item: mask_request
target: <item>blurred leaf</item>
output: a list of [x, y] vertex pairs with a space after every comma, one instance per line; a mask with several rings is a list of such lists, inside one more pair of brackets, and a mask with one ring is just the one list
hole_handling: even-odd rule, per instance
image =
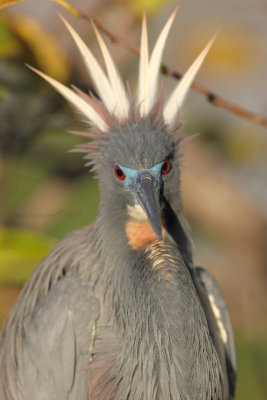
[[75, 8], [66, 1], [64, 0], [50, 0], [59, 4], [66, 9], [71, 12], [74, 16], [79, 17], [83, 16], [82, 15], [82, 13]]
[[12, 18], [12, 27], [14, 31], [29, 47], [34, 54], [35, 57], [42, 70], [44, 70], [48, 75], [52, 76], [56, 79], [66, 82], [68, 79], [70, 73], [67, 58], [63, 50], [52, 35], [45, 31], [43, 27], [38, 22], [27, 16], [20, 15]]
[[133, 12], [139, 16], [141, 16], [144, 10], [145, 10], [147, 15], [150, 15], [156, 13], [162, 6], [166, 5], [167, 0], [146, 0], [130, 1], [128, 0], [129, 4], [133, 11]]
[[237, 341], [238, 367], [237, 387], [236, 396], [236, 400], [265, 400], [267, 390], [266, 379], [261, 380], [261, 376], [266, 376], [266, 359], [264, 363], [262, 362], [267, 350], [267, 344], [266, 337], [259, 341], [258, 337], [253, 340], [245, 340], [239, 337]]
[[23, 0], [0, 0], [0, 9], [2, 9], [13, 5], [20, 2], [25, 1]]
[[14, 36], [11, 31], [9, 22], [7, 18], [3, 15], [0, 15], [0, 39], [1, 37], [0, 44], [0, 58], [3, 58], [13, 56], [17, 54], [21, 50], [21, 46], [19, 42]]
[[260, 160], [261, 157], [266, 159], [266, 142], [265, 137], [251, 135], [251, 127], [247, 127], [245, 126], [242, 130], [238, 128], [238, 124], [233, 123], [230, 128], [229, 126], [223, 137], [224, 139], [224, 149], [227, 156], [232, 160], [240, 164], [250, 163], [248, 162]]
[[3, 288], [5, 287], [0, 287], [0, 326], [1, 326], [8, 312], [15, 303], [19, 295], [20, 291], [20, 289], [16, 286], [14, 287], [9, 287]]
[[42, 258], [49, 251], [53, 244], [52, 240], [42, 236], [22, 231], [0, 227], [0, 285], [22, 285], [31, 273], [37, 264]]
[[21, 154], [30, 148], [33, 143], [37, 140], [40, 132], [50, 129], [57, 129], [61, 126], [72, 127], [72, 114], [66, 112], [67, 106], [63, 103], [63, 99], [33, 73], [21, 63], [3, 60], [0, 64], [0, 98], [1, 102], [0, 111], [0, 119], [1, 123], [0, 134], [0, 152], [5, 158], [15, 154]]
[[[31, 147], [32, 162], [36, 164], [42, 165], [47, 168], [48, 167], [51, 172], [55, 174], [56, 173], [62, 176], [73, 176], [80, 175], [80, 172], [86, 173], [81, 156], [70, 152], [68, 152], [81, 142], [80, 138], [78, 136], [72, 135], [66, 132], [67, 128], [64, 130], [53, 129], [51, 126], [50, 129], [45, 130], [39, 134], [38, 138]], [[49, 155], [49, 165], [47, 165], [47, 158]], [[69, 122], [68, 128], [71, 127], [71, 122]], [[61, 121], [62, 126], [65, 121]]]
[[[74, 16], [79, 17], [83, 16], [81, 15], [83, 14], [65, 0], [50, 0], [59, 4], [66, 9], [71, 12]], [[25, 1], [23, 0], [0, 0], [0, 9], [6, 8], [20, 2]], [[160, 0], [162, 1], [164, 0]]]
[[[4, 196], [2, 200], [4, 204], [1, 204], [2, 210], [6, 217], [7, 218], [16, 212], [18, 208], [27, 198], [30, 194], [45, 178], [49, 174], [49, 170], [46, 169], [44, 165], [37, 164], [33, 165], [25, 156], [25, 159], [22, 158], [13, 162], [10, 166], [12, 169], [11, 173], [9, 174], [9, 178], [4, 189]], [[5, 169], [7, 161], [2, 159], [3, 171], [6, 173]]]
[[99, 196], [99, 193], [96, 179], [94, 179], [89, 175], [83, 177], [76, 181], [71, 186], [71, 193], [65, 205], [65, 209], [54, 218], [43, 231], [49, 235], [55, 237], [61, 237], [73, 230], [90, 224], [95, 217], [97, 212]]
[[[208, 55], [205, 61], [205, 67], [202, 72], [203, 76], [212, 76], [221, 80], [234, 76], [239, 79], [250, 69], [255, 67], [258, 58], [257, 56], [258, 52], [257, 42], [255, 41], [251, 32], [245, 29], [240, 25], [233, 25], [229, 23], [221, 29], [218, 34], [212, 50]], [[187, 35], [186, 43], [184, 41], [182, 52], [185, 65], [189, 64], [192, 60], [192, 55], [197, 54], [205, 42], [216, 29], [214, 21], [205, 24], [201, 23], [193, 25]]]

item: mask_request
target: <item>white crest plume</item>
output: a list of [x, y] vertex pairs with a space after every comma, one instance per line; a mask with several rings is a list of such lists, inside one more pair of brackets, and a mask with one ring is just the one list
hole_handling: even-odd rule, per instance
[[184, 75], [174, 90], [167, 103], [164, 108], [163, 114], [165, 122], [167, 126], [172, 127], [177, 117], [177, 114], [180, 109], [182, 105], [186, 95], [196, 75], [203, 62], [215, 39], [216, 34], [208, 43]]
[[29, 68], [39, 75], [45, 80], [49, 83], [68, 101], [73, 105], [76, 110], [86, 117], [86, 119], [93, 123], [95, 126], [104, 131], [108, 129], [107, 125], [101, 117], [89, 103], [84, 100], [72, 90], [40, 71], [28, 65]]
[[[77, 89], [74, 91], [34, 68], [29, 67], [47, 81], [81, 113], [89, 121], [103, 132], [108, 132], [114, 121], [121, 123], [131, 117], [130, 106], [130, 102], [127, 97], [124, 85], [110, 54], [96, 26], [92, 23], [106, 66], [106, 73], [101, 67], [91, 52], [76, 32], [64, 18], [60, 16], [65, 25], [73, 38], [81, 54], [86, 67], [94, 83], [96, 89], [103, 103], [102, 106], [96, 98], [91, 97]], [[141, 117], [146, 117], [156, 103], [156, 95], [162, 55], [168, 34], [177, 12], [178, 8], [176, 8], [169, 18], [162, 30], [157, 40], [149, 60], [147, 33], [147, 25], [145, 13], [143, 15], [140, 51], [139, 74], [137, 105], [139, 109]], [[177, 119], [177, 115], [181, 107], [185, 97], [203, 61], [215, 39], [215, 36], [206, 46], [185, 74], [172, 93], [163, 110], [162, 116], [168, 130], [171, 131], [175, 125]]]
[[127, 98], [124, 86], [121, 78], [117, 70], [110, 54], [98, 30], [92, 21], [92, 25], [102, 52], [106, 66], [109, 78], [113, 91], [113, 96], [118, 96], [117, 108], [116, 113], [119, 119], [126, 119], [128, 115], [129, 107], [129, 102]]
[[97, 61], [91, 52], [86, 45], [82, 40], [77, 33], [66, 20], [63, 16], [59, 14], [61, 19], [69, 31], [75, 42], [80, 52], [86, 67], [88, 71], [92, 78], [98, 93], [98, 94], [109, 111], [116, 113], [117, 102], [112, 89], [111, 85], [102, 69]]
[[150, 60], [149, 59], [147, 37], [147, 29], [146, 16], [143, 12], [142, 28], [140, 50], [139, 77], [138, 96], [138, 100], [140, 107], [140, 114], [143, 116], [147, 115], [151, 109], [155, 101], [155, 95], [157, 90], [157, 86], [160, 69], [161, 60], [164, 47], [168, 34], [177, 12], [178, 6], [173, 12], [162, 30], [154, 47]]
[[148, 50], [147, 29], [146, 16], [145, 12], [143, 13], [142, 26], [141, 40], [140, 47], [140, 52], [139, 71], [139, 75], [138, 98], [140, 110], [140, 114], [143, 116], [147, 113], [148, 105], [148, 87], [149, 73], [148, 69], [149, 67]]

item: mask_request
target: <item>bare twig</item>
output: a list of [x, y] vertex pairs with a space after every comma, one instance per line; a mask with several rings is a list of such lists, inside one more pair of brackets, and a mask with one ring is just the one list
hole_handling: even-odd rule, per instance
[[[257, 124], [267, 127], [267, 119], [263, 116], [250, 111], [243, 108], [236, 104], [232, 103], [211, 91], [207, 88], [194, 81], [191, 86], [194, 90], [204, 95], [209, 102], [215, 106], [226, 109], [228, 111]], [[139, 49], [130, 43], [126, 40], [115, 35], [103, 26], [98, 19], [92, 18], [80, 11], [76, 11], [75, 15], [86, 20], [93, 21], [97, 28], [101, 31], [114, 43], [120, 46], [125, 48], [134, 54], [139, 55]], [[168, 65], [163, 64], [161, 70], [164, 75], [172, 77], [178, 80], [180, 80], [183, 75], [167, 66]], [[60, 0], [56, 0], [54, 1], [61, 2]]]
[[[194, 81], [191, 86], [194, 90], [206, 96], [206, 99], [213, 105], [218, 107], [223, 108], [233, 113], [260, 125], [267, 126], [267, 118], [261, 115], [252, 112], [243, 108], [238, 105], [234, 104], [223, 98], [214, 93], [202, 85]], [[179, 80], [183, 75], [167, 66], [162, 64], [162, 73], [166, 75], [174, 78]]]

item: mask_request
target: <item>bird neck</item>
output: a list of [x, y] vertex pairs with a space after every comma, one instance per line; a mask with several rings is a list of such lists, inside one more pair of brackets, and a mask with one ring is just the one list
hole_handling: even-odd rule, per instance
[[[172, 299], [174, 293], [182, 293], [179, 287], [181, 283], [181, 276], [188, 280], [192, 287], [191, 272], [191, 251], [190, 242], [182, 222], [182, 213], [175, 212], [167, 205], [162, 219], [163, 223], [163, 241], [158, 241], [154, 232], [149, 222], [131, 219], [126, 214], [124, 218], [108, 211], [108, 215], [104, 214], [105, 208], [100, 209], [99, 220], [99, 238], [101, 238], [101, 259], [105, 260], [103, 270], [108, 290], [113, 290], [110, 296], [111, 301], [117, 302], [113, 307], [118, 313], [118, 317], [123, 318], [139, 298], [140, 289], [145, 296], [143, 300], [149, 302], [155, 297], [155, 302], [159, 303], [161, 309], [166, 305], [169, 313], [172, 309], [167, 299]], [[177, 312], [177, 306], [173, 307], [173, 313]], [[122, 326], [129, 321], [121, 321]], [[131, 304], [126, 304], [128, 297]], [[143, 304], [143, 308], [147, 309], [147, 305]], [[139, 309], [134, 307], [132, 311]]]
[[111, 325], [113, 333], [107, 337], [104, 332], [104, 343], [109, 344], [108, 348], [116, 349], [111, 365], [107, 373], [115, 394], [113, 398], [128, 398], [132, 400], [163, 398], [169, 399], [176, 398], [207, 399], [206, 389], [211, 385], [220, 393], [220, 369], [217, 356], [209, 334], [206, 318], [198, 298], [191, 275], [191, 251], [187, 233], [184, 227], [183, 215], [166, 203], [164, 213], [164, 241], [157, 241], [148, 228], [144, 230], [143, 246], [134, 247], [129, 241], [129, 234], [126, 229], [128, 218], [118, 214], [120, 207], [112, 209], [117, 211], [112, 214], [110, 210], [101, 207], [98, 220], [99, 259], [103, 260], [101, 279], [101, 294], [109, 314], [103, 324]]
[[[129, 285], [127, 289], [136, 282], [146, 282], [150, 288], [150, 279], [154, 280], [157, 279], [161, 282], [171, 276], [171, 284], [175, 283], [177, 278], [177, 270], [184, 270], [190, 279], [192, 263], [191, 243], [187, 231], [186, 223], [180, 203], [174, 209], [166, 202], [162, 215], [162, 227], [163, 241], [158, 241], [155, 233], [151, 225], [148, 220], [141, 220], [135, 219], [128, 215], [118, 215], [119, 208], [113, 207], [113, 213], [105, 207], [100, 207], [100, 212], [98, 216], [99, 237], [101, 242], [101, 259], [106, 260], [104, 269], [106, 278], [110, 280], [109, 287], [120, 287], [127, 283]], [[174, 259], [174, 265], [169, 261]], [[160, 268], [156, 268], [155, 265], [160, 265]], [[129, 277], [129, 282], [124, 278]], [[163, 258], [165, 262], [161, 262]], [[158, 275], [160, 271], [161, 276]]]
[[[126, 235], [124, 242], [116, 242], [109, 238], [109, 246], [105, 245], [106, 262], [103, 273], [106, 288], [105, 300], [109, 305], [116, 328], [115, 336], [118, 341], [118, 358], [114, 365], [115, 371], [114, 398], [127, 398], [135, 400], [142, 398], [150, 399], [159, 398], [189, 398], [196, 399], [195, 394], [199, 392], [198, 382], [203, 382], [203, 391], [198, 398], [206, 398], [204, 391], [208, 386], [209, 376], [215, 376], [213, 384], [219, 389], [219, 369], [216, 356], [209, 334], [206, 319], [198, 299], [188, 266], [185, 265], [184, 258], [172, 237], [166, 232], [165, 240], [161, 242], [155, 240], [142, 249], [134, 250], [128, 245]], [[126, 392], [130, 387], [131, 393]], [[211, 361], [207, 366], [207, 359]], [[152, 393], [158, 393], [157, 397]]]

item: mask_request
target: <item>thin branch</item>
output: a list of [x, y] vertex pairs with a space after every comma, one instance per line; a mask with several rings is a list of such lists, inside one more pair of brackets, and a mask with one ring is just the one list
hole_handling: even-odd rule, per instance
[[89, 16], [81, 12], [80, 17], [81, 18], [91, 21], [95, 24], [98, 29], [102, 32], [109, 38], [111, 42], [125, 48], [131, 52], [137, 55], [141, 54], [140, 53], [139, 48], [138, 48], [131, 44], [126, 40], [115, 35], [104, 27], [100, 22], [98, 19], [89, 17]]
[[[204, 95], [209, 102], [215, 106], [226, 109], [228, 111], [257, 124], [267, 127], [267, 119], [263, 116], [250, 111], [243, 108], [236, 104], [232, 103], [211, 91], [207, 88], [194, 81], [191, 86], [194, 90]], [[75, 15], [86, 20], [93, 21], [97, 28], [101, 31], [114, 43], [120, 46], [125, 48], [134, 54], [139, 55], [139, 49], [130, 43], [126, 40], [115, 35], [103, 26], [98, 19], [92, 18], [80, 11]], [[161, 72], [165, 75], [172, 77], [178, 80], [184, 75], [172, 69], [165, 64], [162, 64]]]
[[[194, 90], [204, 95], [208, 101], [212, 104], [217, 107], [223, 108], [233, 113], [260, 125], [267, 126], [267, 119], [263, 116], [250, 111], [243, 108], [236, 104], [232, 103], [225, 99], [219, 96], [202, 85], [194, 81], [191, 86]], [[163, 64], [162, 67], [162, 73], [166, 75], [174, 78], [179, 80], [183, 75], [176, 71]]]

